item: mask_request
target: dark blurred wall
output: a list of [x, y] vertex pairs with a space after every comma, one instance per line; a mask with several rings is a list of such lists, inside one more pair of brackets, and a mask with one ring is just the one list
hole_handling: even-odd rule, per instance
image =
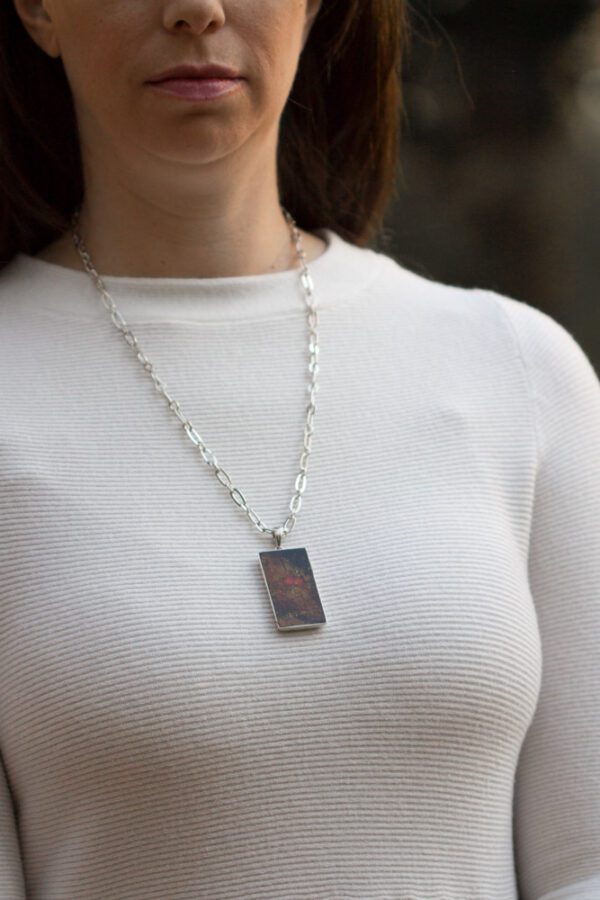
[[440, 280], [460, 285], [486, 287], [521, 299], [550, 313], [573, 333], [600, 372], [600, 1], [506, 0], [413, 0], [411, 15], [412, 39], [404, 77], [406, 110], [398, 198], [387, 220], [385, 249], [410, 268]]

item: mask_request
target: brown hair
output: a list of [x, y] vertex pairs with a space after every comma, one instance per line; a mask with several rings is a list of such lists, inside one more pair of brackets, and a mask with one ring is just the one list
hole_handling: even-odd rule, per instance
[[[281, 118], [277, 165], [281, 201], [305, 231], [327, 226], [355, 245], [364, 246], [376, 240], [395, 189], [401, 109], [401, 52], [405, 29], [404, 0], [324, 0], [300, 57], [295, 80]], [[30, 37], [10, 0], [0, 1], [0, 269], [19, 251], [34, 254], [69, 229], [72, 212], [83, 200], [84, 183], [76, 118], [71, 92], [60, 58], [49, 57]]]

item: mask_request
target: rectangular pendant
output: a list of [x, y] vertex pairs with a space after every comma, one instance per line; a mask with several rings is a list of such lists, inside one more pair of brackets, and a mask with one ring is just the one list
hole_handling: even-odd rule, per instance
[[306, 550], [302, 548], [280, 549], [259, 552], [260, 563], [278, 630], [291, 630], [309, 628], [324, 624], [326, 619]]

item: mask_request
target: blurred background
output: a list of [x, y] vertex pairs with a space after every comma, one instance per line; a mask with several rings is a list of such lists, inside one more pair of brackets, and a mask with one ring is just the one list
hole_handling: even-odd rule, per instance
[[405, 111], [398, 197], [387, 218], [382, 248], [409, 268], [436, 279], [459, 285], [485, 287], [521, 299], [548, 312], [572, 332], [600, 374], [600, 0], [412, 0], [409, 19], [412, 35], [404, 73]]

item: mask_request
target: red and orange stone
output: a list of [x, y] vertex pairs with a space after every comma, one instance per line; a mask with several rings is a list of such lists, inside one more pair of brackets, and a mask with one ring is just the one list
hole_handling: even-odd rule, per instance
[[325, 624], [326, 620], [307, 552], [303, 547], [259, 552], [260, 563], [278, 630], [290, 630], [310, 628]]

